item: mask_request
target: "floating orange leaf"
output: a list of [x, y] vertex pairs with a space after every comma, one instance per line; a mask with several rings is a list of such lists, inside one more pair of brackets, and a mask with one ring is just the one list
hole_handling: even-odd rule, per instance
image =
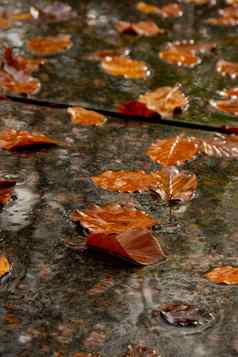
[[238, 20], [237, 16], [222, 16], [218, 17], [208, 18], [207, 23], [211, 25], [224, 26], [236, 26], [238, 24]]
[[170, 64], [175, 64], [179, 66], [192, 67], [193, 67], [201, 62], [201, 59], [191, 51], [189, 51], [178, 49], [171, 47], [168, 48], [160, 52], [159, 57], [163, 60]]
[[128, 33], [135, 34], [143, 36], [147, 36], [148, 37], [163, 34], [165, 31], [157, 26], [154, 22], [150, 21], [145, 21], [136, 23], [132, 23], [124, 21], [118, 21], [116, 24], [116, 29], [121, 33]]
[[220, 158], [227, 158], [229, 159], [238, 158], [238, 138], [235, 136], [223, 136], [219, 136], [205, 139], [200, 139], [200, 151], [205, 154], [209, 156], [212, 156]]
[[198, 154], [199, 148], [199, 143], [191, 138], [187, 137], [183, 134], [181, 134], [174, 137], [162, 140], [160, 138], [147, 149], [146, 154], [154, 161], [166, 166], [180, 165], [187, 161], [192, 160]]
[[22, 71], [17, 71], [12, 67], [8, 67], [8, 72], [11, 72], [11, 74], [4, 71], [0, 71], [0, 86], [3, 90], [18, 94], [34, 94], [38, 93], [41, 87], [41, 84], [38, 79], [34, 78], [27, 74]]
[[0, 179], [0, 205], [4, 205], [8, 203], [10, 200], [12, 196], [13, 191], [13, 187], [16, 185], [16, 181], [14, 180], [10, 180]]
[[179, 201], [184, 203], [192, 199], [197, 187], [197, 180], [196, 175], [189, 173], [186, 171], [182, 171], [180, 172], [177, 168], [173, 167], [166, 167], [161, 170], [154, 173], [157, 179], [157, 188], [153, 190], [160, 195], [163, 200], [169, 203]]
[[221, 91], [219, 91], [219, 94], [225, 97], [234, 98], [238, 98], [238, 87], [233, 87], [231, 88], [224, 89]]
[[210, 100], [210, 105], [212, 106], [219, 111], [226, 113], [232, 114], [236, 116], [238, 116], [238, 99], [237, 97], [235, 98], [220, 100]]
[[7, 129], [0, 132], [0, 146], [1, 148], [6, 150], [13, 151], [24, 149], [29, 149], [41, 147], [46, 147], [54, 145], [58, 145], [58, 141], [51, 139], [47, 136], [42, 134], [35, 133], [31, 133], [27, 131], [17, 131], [13, 129]]
[[216, 0], [186, 0], [184, 1], [188, 4], [190, 4], [198, 6], [209, 5], [211, 6], [216, 4]]
[[163, 18], [178, 17], [182, 16], [183, 15], [182, 6], [176, 3], [171, 3], [166, 5], [165, 5], [160, 8], [159, 9], [159, 15], [163, 17]]
[[102, 207], [96, 205], [89, 208], [82, 212], [78, 210], [74, 211], [71, 216], [71, 219], [76, 222], [80, 222], [81, 225], [86, 228], [90, 231], [94, 233], [102, 233], [106, 234], [117, 233], [121, 233], [133, 229], [141, 229], [153, 226], [153, 225], [158, 224], [158, 220], [152, 218], [142, 211], [136, 210], [135, 208], [123, 206], [119, 204], [114, 203], [110, 203]]
[[0, 256], [0, 279], [1, 279], [6, 276], [6, 275], [10, 273], [11, 269], [11, 265], [8, 260], [5, 256]]
[[139, 101], [145, 104], [148, 109], [158, 113], [162, 116], [166, 117], [170, 117], [176, 114], [181, 112], [187, 108], [188, 104], [188, 99], [181, 90], [179, 85], [172, 87], [161, 87], [153, 91], [147, 92], [139, 97]]
[[213, 283], [219, 284], [236, 285], [238, 284], [238, 269], [237, 267], [227, 266], [221, 266], [223, 267], [218, 267], [214, 269], [205, 275], [206, 278]]
[[167, 44], [167, 48], [174, 49], [178, 51], [187, 51], [191, 52], [195, 54], [199, 53], [203, 53], [210, 52], [215, 50], [217, 46], [216, 43], [212, 42], [201, 42], [195, 43], [194, 40], [182, 40], [184, 41], [179, 41], [171, 42]]
[[130, 345], [129, 344], [128, 349], [127, 353], [122, 357], [159, 357], [161, 356], [160, 353], [157, 353], [156, 350], [141, 344], [137, 345]]
[[109, 74], [116, 76], [123, 76], [126, 78], [145, 78], [150, 75], [150, 73], [149, 69], [146, 64], [142, 61], [139, 61], [131, 59], [127, 57], [120, 56], [116, 57], [107, 57], [103, 60], [101, 64], [103, 69]]
[[90, 54], [88, 58], [92, 60], [100, 60], [104, 59], [108, 57], [110, 58], [115, 57], [125, 56], [129, 55], [130, 50], [126, 48], [120, 48], [118, 49], [102, 50], [96, 51], [94, 54]]
[[143, 2], [139, 2], [136, 7], [137, 9], [138, 10], [144, 13], [149, 14], [160, 14], [160, 10], [158, 6], [150, 4], [147, 4]]
[[238, 63], [231, 62], [223, 60], [219, 60], [216, 66], [217, 73], [218, 71], [222, 76], [226, 76], [226, 75], [232, 78], [233, 79], [237, 78], [238, 74]]
[[142, 103], [138, 101], [128, 101], [130, 102], [123, 103], [118, 105], [117, 110], [118, 112], [126, 114], [132, 116], [137, 116], [150, 117], [157, 116], [157, 113], [153, 111], [148, 109], [145, 104]]
[[105, 171], [105, 172], [98, 176], [93, 176], [92, 179], [95, 184], [100, 187], [107, 190], [118, 192], [142, 192], [156, 187], [157, 179], [153, 173], [146, 173], [143, 171], [110, 171]]
[[165, 18], [172, 17], [178, 17], [183, 15], [183, 13], [182, 9], [180, 5], [176, 3], [172, 3], [159, 7], [155, 5], [149, 4], [147, 4], [143, 2], [139, 2], [137, 5], [137, 10], [147, 14], [156, 14], [161, 16]]
[[71, 47], [72, 46], [71, 37], [70, 35], [60, 35], [53, 37], [54, 36], [42, 37], [35, 37], [27, 41], [26, 46], [29, 52], [30, 52], [35, 55], [44, 56], [48, 56], [57, 54], [65, 51]]
[[106, 121], [107, 120], [105, 116], [94, 111], [83, 109], [85, 108], [79, 107], [72, 107], [67, 109], [68, 113], [71, 115], [71, 119], [74, 124], [89, 125], [94, 125], [99, 126], [103, 125]]
[[4, 63], [4, 68], [8, 73], [6, 66], [8, 66], [12, 67], [17, 71], [22, 71], [30, 74], [33, 72], [37, 71], [41, 65], [45, 64], [46, 61], [42, 59], [29, 59], [19, 55], [15, 55], [13, 54], [13, 50], [10, 48], [5, 48], [3, 57]]
[[131, 262], [142, 265], [148, 265], [157, 263], [165, 258], [165, 256], [161, 248], [157, 239], [153, 236], [152, 232], [146, 229], [139, 228], [137, 229], [133, 229], [119, 233], [110, 234], [102, 233], [96, 233], [92, 234], [87, 237], [87, 245], [90, 247], [102, 250], [110, 254], [112, 254], [128, 260]]

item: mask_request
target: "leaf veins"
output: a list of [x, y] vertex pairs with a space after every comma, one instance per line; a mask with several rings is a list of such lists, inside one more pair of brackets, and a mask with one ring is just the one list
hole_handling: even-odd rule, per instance
[[71, 215], [71, 219], [75, 222], [80, 222], [81, 225], [86, 228], [91, 232], [96, 233], [103, 233], [107, 234], [116, 233], [121, 233], [133, 229], [142, 229], [150, 227], [158, 223], [159, 221], [147, 215], [145, 212], [137, 210], [134, 208], [123, 206], [119, 204], [113, 203], [109, 203], [102, 207], [96, 205], [86, 209], [84, 212], [78, 210], [74, 211]]
[[153, 91], [147, 92], [139, 97], [139, 101], [145, 104], [148, 109], [158, 113], [162, 116], [166, 117], [170, 117], [185, 110], [188, 106], [188, 99], [181, 90], [179, 85], [172, 87], [161, 87]]
[[146, 154], [154, 161], [160, 164], [165, 166], [169, 166], [180, 165], [187, 161], [192, 160], [198, 154], [199, 148], [199, 143], [191, 138], [187, 137], [183, 134], [181, 134], [174, 137], [161, 140], [160, 138], [147, 149]]

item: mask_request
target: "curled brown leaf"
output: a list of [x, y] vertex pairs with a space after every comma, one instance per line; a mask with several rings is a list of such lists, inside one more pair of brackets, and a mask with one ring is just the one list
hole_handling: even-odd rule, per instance
[[158, 113], [162, 116], [166, 117], [170, 117], [187, 109], [188, 105], [188, 99], [181, 90], [179, 85], [175, 85], [177, 86], [171, 87], [167, 86], [158, 88], [153, 91], [147, 92], [139, 97], [139, 101], [145, 104], [148, 109]]

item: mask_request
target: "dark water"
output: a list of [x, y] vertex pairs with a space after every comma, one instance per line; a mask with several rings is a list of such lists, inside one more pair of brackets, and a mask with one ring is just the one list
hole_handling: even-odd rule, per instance
[[[169, 209], [161, 202], [155, 202], [149, 194], [126, 194], [112, 193], [96, 188], [88, 178], [105, 170], [134, 169], [152, 170], [158, 167], [144, 154], [144, 150], [158, 137], [162, 138], [179, 132], [179, 129], [109, 120], [103, 128], [75, 126], [71, 124], [66, 111], [11, 104], [0, 102], [0, 126], [39, 131], [66, 143], [62, 147], [26, 156], [0, 151], [0, 174], [17, 180], [14, 200], [2, 209], [0, 216], [0, 250], [13, 263], [13, 272], [10, 281], [2, 285], [0, 291], [0, 356], [27, 356], [76, 357], [76, 352], [97, 352], [104, 357], [120, 357], [126, 353], [128, 345], [142, 343], [156, 350], [163, 357], [238, 356], [238, 310], [237, 287], [216, 286], [204, 279], [204, 273], [217, 265], [237, 265], [238, 233], [238, 217], [237, 161], [200, 158], [184, 166], [198, 175], [199, 184], [197, 197], [188, 204], [174, 209], [172, 223], [169, 223]], [[74, 46], [62, 55], [52, 57], [39, 74], [42, 84], [42, 90], [38, 97], [64, 101], [78, 101], [111, 109], [119, 102], [137, 97], [140, 93], [160, 85], [182, 83], [187, 93], [193, 97], [189, 111], [180, 119], [214, 124], [235, 123], [231, 118], [213, 113], [207, 105], [208, 99], [231, 82], [215, 74], [214, 67], [218, 58], [236, 59], [237, 30], [233, 28], [227, 31], [212, 29], [204, 24], [203, 19], [216, 11], [186, 5], [185, 17], [175, 21], [157, 21], [171, 31], [159, 39], [145, 39], [117, 35], [112, 24], [118, 19], [140, 20], [147, 17], [134, 11], [135, 1], [71, 1], [81, 15], [79, 19], [60, 24], [18, 25], [1, 33], [1, 41], [17, 48], [24, 53], [24, 40], [36, 34], [72, 33]], [[66, 247], [64, 241], [82, 242], [81, 233], [69, 219], [70, 212], [76, 208], [83, 209], [93, 203], [103, 204], [111, 201], [124, 203], [129, 202], [160, 219], [161, 223], [155, 231], [168, 255], [165, 263], [141, 269], [131, 267], [113, 259], [89, 252], [76, 252]], [[127, 80], [108, 76], [101, 71], [97, 63], [87, 59], [89, 54], [97, 50], [130, 46], [133, 58], [144, 59], [152, 67], [152, 76], [147, 80]], [[203, 64], [192, 70], [165, 65], [158, 58], [158, 49], [166, 40], [191, 38], [218, 41], [218, 52], [207, 57]], [[180, 328], [170, 326], [151, 313], [161, 304], [178, 302], [197, 304], [211, 316], [204, 325], [193, 328]], [[12, 0], [4, 3], [27, 8], [28, 1], [16, 2]], [[201, 136], [207, 133], [186, 131], [186, 133]], [[102, 292], [97, 284], [103, 284], [107, 287]]]

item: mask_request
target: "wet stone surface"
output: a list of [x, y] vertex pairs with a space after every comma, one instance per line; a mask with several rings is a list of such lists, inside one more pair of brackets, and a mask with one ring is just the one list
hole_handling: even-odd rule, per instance
[[[164, 357], [236, 356], [238, 352], [238, 313], [237, 286], [218, 286], [208, 282], [203, 275], [214, 267], [222, 265], [237, 265], [238, 233], [238, 202], [237, 179], [238, 162], [201, 157], [182, 167], [198, 175], [198, 193], [193, 201], [172, 209], [172, 220], [169, 220], [169, 209], [164, 202], [154, 199], [150, 193], [134, 194], [114, 193], [95, 187], [90, 178], [106, 170], [151, 170], [160, 168], [143, 153], [154, 140], [181, 132], [175, 128], [109, 119], [103, 127], [79, 126], [72, 124], [66, 110], [50, 109], [11, 103], [0, 102], [0, 129], [8, 127], [20, 130], [39, 131], [65, 144], [61, 146], [29, 155], [0, 151], [0, 175], [17, 181], [13, 200], [0, 211], [0, 255], [6, 255], [13, 266], [11, 278], [0, 286], [0, 356], [25, 356], [78, 357], [82, 351], [105, 357], [121, 357], [129, 353], [128, 346], [142, 345]], [[159, 85], [173, 85], [180, 81], [193, 98], [188, 112], [181, 116], [181, 120], [207, 122], [214, 125], [234, 124], [235, 120], [230, 117], [213, 113], [207, 104], [211, 95], [231, 83], [214, 72], [216, 60], [221, 57], [234, 61], [237, 29], [225, 31], [211, 28], [204, 24], [202, 19], [216, 13], [216, 8], [206, 9], [186, 5], [184, 18], [167, 22], [169, 33], [163, 37], [148, 39], [119, 35], [114, 30], [114, 21], [119, 20], [138, 21], [147, 17], [135, 11], [135, 1], [98, 1], [70, 1], [81, 16], [79, 20], [51, 24], [43, 23], [41, 27], [31, 24], [18, 24], [1, 33], [0, 41], [16, 48], [24, 54], [24, 41], [34, 35], [71, 33], [74, 47], [61, 55], [53, 56], [38, 75], [42, 83], [42, 90], [37, 97], [63, 101], [81, 102], [89, 105], [113, 109], [119, 102], [136, 98], [142, 93]], [[78, 252], [66, 246], [65, 241], [84, 243], [83, 232], [72, 223], [69, 216], [73, 209], [83, 209], [92, 204], [103, 204], [108, 202], [130, 203], [159, 219], [161, 223], [153, 229], [161, 239], [161, 244], [168, 256], [164, 263], [144, 268], [132, 267], [116, 259], [82, 249]], [[152, 67], [152, 76], [146, 80], [128, 80], [109, 76], [102, 72], [97, 63], [88, 59], [88, 55], [98, 50], [130, 46], [134, 58], [143, 60]], [[159, 47], [168, 40], [185, 39], [217, 40], [220, 46], [216, 53], [208, 57], [204, 63], [193, 69], [184, 69], [164, 64], [158, 58]], [[178, 327], [169, 325], [159, 316], [154, 316], [151, 311], [160, 309], [162, 304], [185, 304], [198, 306], [209, 317], [196, 326]], [[30, 1], [4, 1], [4, 4], [21, 9], [28, 9]], [[187, 135], [208, 136], [208, 133], [185, 130]], [[164, 25], [163, 20], [155, 18], [159, 26]]]

